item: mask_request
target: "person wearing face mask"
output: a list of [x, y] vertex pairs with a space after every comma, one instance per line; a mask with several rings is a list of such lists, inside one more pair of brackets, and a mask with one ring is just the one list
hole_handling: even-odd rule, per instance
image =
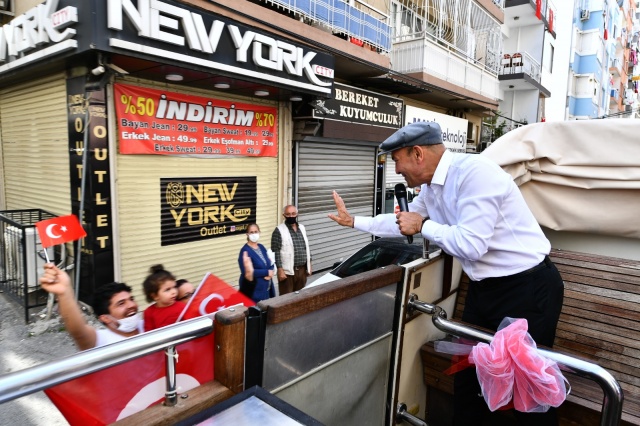
[[132, 289], [124, 283], [111, 283], [103, 285], [96, 290], [92, 306], [96, 317], [106, 327], [102, 329], [97, 329], [88, 324], [76, 300], [69, 275], [49, 262], [44, 267], [44, 272], [39, 281], [44, 290], [57, 296], [60, 315], [63, 319], [65, 327], [80, 350], [90, 349], [123, 340], [143, 332], [143, 322], [138, 311], [138, 307], [131, 294]]
[[311, 256], [306, 231], [303, 225], [298, 223], [298, 211], [296, 207], [292, 205], [287, 205], [284, 209], [283, 215], [285, 219], [285, 222], [277, 226], [272, 235], [271, 243], [271, 247], [275, 254], [275, 258], [277, 269], [277, 275], [279, 286], [279, 294], [281, 295], [300, 290], [306, 285], [307, 277], [312, 274], [311, 263]]
[[[241, 272], [239, 283], [241, 292], [249, 297], [257, 303], [258, 302], [275, 296], [275, 290], [272, 282], [272, 278], [274, 274], [274, 265], [269, 256], [268, 251], [262, 244], [258, 243], [260, 236], [260, 229], [257, 224], [253, 223], [247, 227], [247, 243], [241, 248], [238, 261]], [[245, 262], [247, 257], [249, 258], [251, 267], [245, 267]]]

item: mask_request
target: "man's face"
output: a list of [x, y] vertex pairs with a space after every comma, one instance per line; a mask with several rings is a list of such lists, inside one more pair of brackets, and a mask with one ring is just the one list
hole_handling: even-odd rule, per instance
[[127, 317], [135, 315], [138, 311], [138, 306], [129, 292], [123, 291], [112, 296], [109, 307], [109, 313], [114, 319], [118, 320]]
[[297, 217], [297, 210], [295, 207], [291, 206], [285, 209], [284, 215], [285, 219], [287, 217]]
[[419, 186], [419, 182], [417, 181], [416, 170], [416, 162], [413, 153], [413, 147], [409, 148], [401, 148], [396, 150], [391, 153], [391, 157], [395, 163], [395, 170], [397, 174], [401, 174], [403, 176], [409, 187]]

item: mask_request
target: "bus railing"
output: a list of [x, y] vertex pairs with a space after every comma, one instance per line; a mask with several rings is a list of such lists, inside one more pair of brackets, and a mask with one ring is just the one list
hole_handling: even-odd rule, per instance
[[84, 351], [61, 359], [0, 376], [0, 404], [34, 393], [76, 378], [102, 370], [157, 351], [165, 349], [167, 354], [166, 375], [167, 390], [165, 396], [165, 405], [173, 406], [177, 403], [176, 382], [175, 355], [175, 346], [208, 334], [213, 331], [213, 319], [208, 317], [199, 317], [166, 327], [148, 332], [114, 343], [105, 346]]
[[[538, 352], [543, 356], [558, 363], [560, 368], [571, 372], [579, 376], [596, 382], [602, 389], [604, 393], [601, 415], [600, 426], [615, 426], [620, 424], [622, 414], [623, 392], [618, 382], [608, 371], [596, 364], [581, 360], [577, 358], [537, 347]], [[493, 335], [447, 319], [446, 311], [441, 307], [418, 300], [415, 295], [410, 295], [407, 308], [409, 312], [415, 311], [431, 315], [433, 324], [440, 330], [458, 337], [470, 339], [488, 344], [492, 341]]]

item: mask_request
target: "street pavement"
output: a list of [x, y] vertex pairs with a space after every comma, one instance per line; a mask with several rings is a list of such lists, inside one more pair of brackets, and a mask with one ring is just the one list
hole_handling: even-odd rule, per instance
[[[0, 374], [3, 375], [48, 362], [73, 354], [77, 352], [72, 340], [64, 330], [56, 314], [47, 321], [40, 317], [41, 311], [33, 308], [29, 324], [25, 324], [24, 308], [4, 293], [0, 293]], [[34, 393], [0, 405], [0, 425], [35, 426], [55, 426], [68, 425], [68, 423], [42, 391]]]

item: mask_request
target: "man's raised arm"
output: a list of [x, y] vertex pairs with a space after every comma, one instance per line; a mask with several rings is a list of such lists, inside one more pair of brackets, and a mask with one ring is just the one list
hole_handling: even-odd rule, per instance
[[96, 330], [87, 323], [81, 310], [75, 298], [71, 283], [70, 277], [65, 271], [61, 270], [51, 263], [47, 263], [44, 267], [44, 274], [40, 277], [39, 282], [44, 290], [57, 296], [60, 314], [67, 330], [75, 342], [77, 347], [82, 350], [94, 348], [97, 338]]

